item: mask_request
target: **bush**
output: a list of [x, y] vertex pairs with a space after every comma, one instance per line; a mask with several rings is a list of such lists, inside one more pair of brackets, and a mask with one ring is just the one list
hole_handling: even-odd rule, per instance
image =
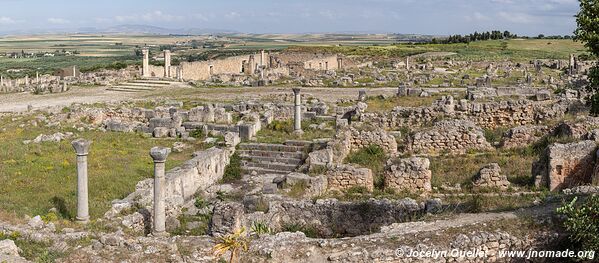
[[351, 153], [346, 157], [345, 162], [348, 163], [358, 164], [372, 170], [374, 178], [374, 183], [376, 188], [381, 189], [383, 188], [384, 182], [383, 173], [387, 158], [386, 154], [380, 146], [376, 145], [371, 145]]
[[230, 183], [238, 180], [242, 178], [241, 163], [241, 159], [237, 152], [231, 156], [229, 165], [226, 166], [222, 180], [222, 183]]
[[563, 224], [570, 235], [569, 237], [572, 242], [581, 246], [583, 250], [594, 251], [599, 251], [599, 196], [595, 195], [588, 198], [584, 204], [576, 206], [577, 198], [575, 198], [569, 203], [557, 209], [558, 213], [567, 216], [567, 218]]

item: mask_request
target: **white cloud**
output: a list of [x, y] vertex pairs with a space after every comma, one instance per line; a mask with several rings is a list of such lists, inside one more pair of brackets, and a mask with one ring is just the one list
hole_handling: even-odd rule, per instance
[[47, 21], [52, 24], [66, 24], [70, 23], [70, 21], [62, 18], [48, 18]]
[[8, 25], [17, 23], [17, 21], [9, 17], [5, 17], [4, 16], [0, 17], [0, 25]]
[[468, 21], [487, 21], [491, 19], [487, 16], [479, 12], [474, 12], [474, 13], [470, 15], [466, 15], [465, 18]]
[[239, 18], [241, 15], [237, 12], [233, 12], [235, 11], [231, 12], [230, 12], [226, 14], [225, 15], [226, 18], [231, 19]]
[[512, 23], [521, 24], [529, 24], [534, 22], [535, 18], [534, 17], [530, 15], [525, 13], [511, 12], [500, 12], [497, 14], [499, 18]]

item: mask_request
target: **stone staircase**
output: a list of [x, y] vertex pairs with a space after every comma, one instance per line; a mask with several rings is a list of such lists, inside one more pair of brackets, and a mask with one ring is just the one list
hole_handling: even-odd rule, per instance
[[255, 172], [260, 175], [267, 174], [287, 174], [295, 171], [304, 163], [311, 146], [311, 142], [307, 141], [288, 141], [282, 144], [241, 143], [239, 146], [238, 152], [242, 160], [242, 169], [244, 173], [249, 174]]
[[122, 92], [135, 93], [139, 92], [152, 91], [158, 89], [171, 87], [175, 87], [184, 85], [183, 83], [156, 79], [139, 79], [117, 84], [117, 85], [109, 87], [107, 90], [109, 91]]

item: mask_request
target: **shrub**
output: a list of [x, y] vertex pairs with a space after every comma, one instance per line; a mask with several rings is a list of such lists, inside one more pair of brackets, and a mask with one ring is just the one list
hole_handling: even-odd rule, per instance
[[575, 198], [569, 203], [557, 209], [558, 213], [567, 216], [567, 218], [563, 224], [570, 235], [569, 237], [572, 242], [581, 245], [583, 250], [595, 251], [599, 251], [599, 196], [595, 195], [588, 198], [584, 204], [576, 206], [577, 198]]
[[242, 178], [241, 163], [241, 157], [237, 154], [239, 153], [236, 153], [231, 156], [230, 163], [226, 166], [222, 180], [221, 179], [222, 183], [230, 183], [238, 180]]
[[374, 179], [375, 188], [382, 189], [384, 184], [383, 173], [387, 158], [386, 154], [380, 146], [376, 145], [371, 145], [351, 153], [346, 157], [345, 162], [348, 163], [358, 164], [367, 168], [371, 169], [373, 173]]

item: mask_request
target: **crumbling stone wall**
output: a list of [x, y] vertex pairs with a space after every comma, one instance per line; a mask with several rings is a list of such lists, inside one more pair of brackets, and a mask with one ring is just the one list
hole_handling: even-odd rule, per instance
[[508, 149], [525, 147], [540, 140], [544, 136], [550, 134], [551, 130], [548, 126], [540, 126], [526, 125], [522, 126], [515, 127], [505, 132], [500, 143], [500, 147]]
[[456, 104], [450, 96], [438, 101], [429, 107], [396, 107], [392, 112], [386, 113], [364, 113], [363, 118], [374, 125], [388, 129], [396, 130], [402, 127], [416, 127], [430, 124], [437, 120], [451, 118], [469, 120], [481, 127], [492, 129], [499, 127], [535, 124], [545, 121], [562, 117], [568, 110], [569, 102], [565, 100], [553, 101], [534, 102], [529, 100], [511, 100], [496, 102], [472, 102], [465, 100], [461, 100]]
[[370, 191], [374, 191], [374, 181], [372, 172], [370, 169], [357, 167], [353, 165], [348, 165], [340, 164], [329, 168], [325, 175], [327, 179], [327, 187], [329, 191], [334, 190], [340, 191], [344, 191], [349, 189], [353, 187], [363, 187]]
[[435, 154], [446, 152], [452, 154], [463, 154], [470, 150], [478, 150], [483, 151], [492, 149], [492, 146], [487, 142], [482, 129], [471, 122], [459, 120], [437, 122], [432, 128], [414, 134], [413, 136], [409, 138], [408, 147], [409, 150], [416, 153]]
[[293, 224], [307, 227], [315, 229], [321, 236], [333, 236], [337, 235], [346, 236], [355, 236], [379, 231], [380, 227], [394, 223], [408, 221], [412, 218], [425, 212], [425, 205], [417, 202], [411, 199], [395, 200], [389, 200], [385, 199], [379, 200], [370, 200], [362, 202], [342, 202], [335, 199], [320, 199], [315, 202], [307, 200], [303, 201], [277, 202], [271, 202], [268, 213], [263, 216], [266, 218], [271, 218], [270, 223], [274, 229], [281, 230], [284, 226]]
[[425, 158], [411, 157], [413, 158], [397, 159], [392, 159], [388, 160], [385, 170], [384, 177], [384, 185], [385, 189], [392, 189], [398, 191], [421, 192], [429, 192], [432, 190], [431, 183], [432, 173], [429, 168], [430, 164], [429, 159]]
[[596, 154], [597, 146], [594, 141], [583, 141], [574, 143], [564, 144], [556, 143], [549, 146], [538, 162], [534, 163], [532, 172], [535, 179], [535, 185], [538, 187], [547, 187], [552, 191], [557, 191], [566, 188], [585, 184], [589, 184], [593, 182], [594, 169], [596, 162]]
[[332, 149], [333, 161], [340, 164], [350, 152], [356, 150], [373, 145], [378, 145], [389, 155], [393, 155], [397, 153], [397, 142], [395, 138], [384, 130], [376, 127], [363, 127], [349, 126], [349, 127], [338, 130], [334, 140], [330, 142], [328, 147]]
[[[233, 148], [222, 149], [214, 147], [207, 150], [194, 153], [194, 157], [178, 167], [172, 169], [166, 173], [165, 184], [164, 190], [167, 214], [169, 216], [176, 217], [182, 205], [187, 201], [192, 199], [197, 191], [206, 189], [210, 186], [218, 182], [223, 176], [225, 168], [229, 163], [230, 157], [234, 152]], [[138, 183], [135, 191], [122, 200], [113, 201], [112, 209], [107, 212], [105, 216], [111, 218], [119, 214], [122, 210], [137, 206], [145, 207], [150, 212], [152, 208], [153, 196], [153, 179], [146, 179]]]
[[481, 168], [475, 177], [473, 184], [475, 188], [497, 188], [505, 190], [510, 186], [510, 183], [505, 175], [501, 174], [501, 169], [498, 163], [491, 163]]

